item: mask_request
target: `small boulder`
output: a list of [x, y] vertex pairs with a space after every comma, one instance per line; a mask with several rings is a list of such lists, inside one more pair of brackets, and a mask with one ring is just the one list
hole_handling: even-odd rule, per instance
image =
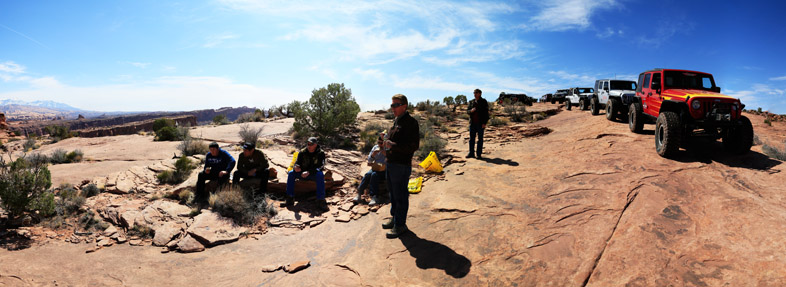
[[310, 261], [306, 260], [302, 261], [300, 261], [288, 264], [289, 265], [284, 266], [284, 271], [285, 271], [289, 273], [294, 273], [307, 268], [310, 266]]
[[158, 226], [154, 228], [155, 234], [153, 240], [153, 246], [164, 246], [172, 240], [176, 236], [181, 233], [182, 229], [183, 228], [178, 225], [174, 223], [168, 222]]
[[189, 235], [186, 236], [186, 237], [179, 241], [177, 245], [177, 249], [181, 252], [187, 253], [192, 252], [199, 252], [204, 251], [205, 247], [198, 241]]
[[268, 265], [261, 267], [261, 271], [267, 273], [274, 272], [283, 268], [283, 266], [279, 264], [280, 265]]

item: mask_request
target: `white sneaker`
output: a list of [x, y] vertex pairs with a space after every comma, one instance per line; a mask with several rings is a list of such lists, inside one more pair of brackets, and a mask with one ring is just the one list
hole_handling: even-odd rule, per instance
[[378, 200], [377, 196], [372, 196], [371, 201], [370, 199], [369, 205], [374, 205], [378, 204]]
[[361, 200], [361, 195], [359, 194], [355, 196], [352, 201], [355, 203], [359, 203], [362, 199]]

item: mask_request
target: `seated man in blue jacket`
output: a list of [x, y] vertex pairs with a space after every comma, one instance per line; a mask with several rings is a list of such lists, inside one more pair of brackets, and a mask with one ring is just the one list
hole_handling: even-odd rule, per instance
[[208, 201], [208, 195], [205, 190], [205, 180], [218, 180], [219, 186], [226, 184], [229, 180], [230, 173], [235, 166], [235, 159], [226, 151], [220, 148], [217, 142], [212, 142], [209, 146], [210, 152], [206, 154], [205, 163], [205, 169], [199, 173], [196, 188], [195, 201], [200, 204], [206, 204]]
[[328, 209], [325, 197], [325, 183], [324, 174], [322, 170], [325, 162], [325, 153], [320, 148], [315, 137], [310, 137], [307, 142], [307, 147], [299, 152], [294, 166], [292, 171], [289, 171], [286, 189], [287, 196], [285, 206], [292, 206], [294, 203], [294, 187], [296, 179], [303, 180], [312, 180], [316, 182], [317, 188], [316, 192], [318, 201], [317, 203], [320, 211], [327, 211]]

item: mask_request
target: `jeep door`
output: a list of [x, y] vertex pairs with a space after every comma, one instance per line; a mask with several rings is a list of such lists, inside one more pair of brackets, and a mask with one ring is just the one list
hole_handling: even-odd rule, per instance
[[602, 81], [602, 86], [600, 87], [596, 87], [596, 91], [598, 94], [600, 103], [605, 104], [607, 103], [609, 96], [609, 81]]
[[644, 113], [655, 116], [657, 116], [661, 104], [656, 99], [661, 95], [659, 95], [661, 84], [661, 76], [660, 72], [648, 72], [639, 77], [639, 88], [637, 91], [637, 95], [641, 100]]

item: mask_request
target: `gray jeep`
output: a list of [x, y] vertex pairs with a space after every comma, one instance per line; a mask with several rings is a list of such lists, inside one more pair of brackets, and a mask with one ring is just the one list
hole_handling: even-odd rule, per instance
[[602, 79], [595, 82], [595, 92], [590, 100], [590, 110], [593, 115], [599, 114], [599, 110], [606, 109], [606, 118], [611, 121], [618, 119], [624, 119], [631, 103], [634, 101], [636, 92], [637, 85], [635, 81], [606, 79]]
[[587, 88], [575, 87], [569, 89], [568, 94], [566, 97], [566, 109], [571, 111], [571, 106], [576, 105], [578, 106], [580, 110], [586, 110], [589, 105], [589, 98], [594, 94], [593, 88]]

